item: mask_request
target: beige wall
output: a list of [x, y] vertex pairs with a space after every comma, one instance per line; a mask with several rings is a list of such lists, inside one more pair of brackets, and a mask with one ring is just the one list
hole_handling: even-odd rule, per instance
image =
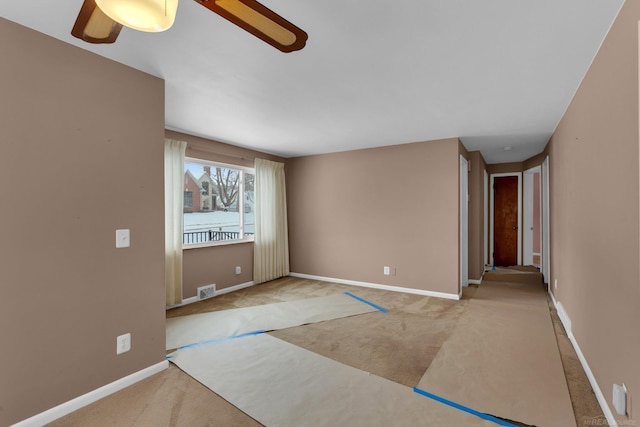
[[[291, 267], [292, 272], [454, 294], [458, 294], [458, 201], [459, 175], [458, 138], [288, 159], [286, 163]], [[383, 276], [384, 265], [396, 268], [396, 276]]]
[[[0, 131], [0, 193], [3, 199], [0, 214], [0, 335], [3, 339], [0, 354], [0, 426], [17, 422], [164, 360], [164, 305], [163, 156], [164, 110], [164, 81], [27, 29], [0, 18]], [[115, 229], [131, 229], [131, 248], [115, 249]], [[132, 351], [116, 356], [116, 335], [132, 333]]]
[[[625, 383], [635, 401], [634, 420], [640, 420], [640, 371], [638, 364], [640, 341], [639, 227], [638, 90], [638, 22], [640, 18], [640, 1], [627, 1], [558, 127], [549, 146], [551, 194], [551, 275], [552, 291], [565, 308], [572, 323], [572, 331], [607, 401], [611, 401], [613, 383]], [[553, 289], [553, 279], [558, 281], [558, 289]]]
[[487, 169], [489, 174], [510, 173], [523, 172], [524, 170], [523, 162], [512, 162], [514, 163], [509, 163], [491, 164], [487, 165]]
[[[183, 298], [189, 298], [197, 295], [197, 287], [206, 285], [215, 284], [218, 290], [253, 281], [253, 243], [240, 243], [236, 244], [189, 249], [183, 250]], [[187, 142], [186, 156], [206, 160], [248, 167], [254, 167], [255, 157], [281, 162], [285, 162], [283, 158], [252, 150], [173, 131], [167, 130], [165, 133], [166, 137]], [[240, 275], [235, 274], [235, 266], [240, 266], [242, 271]]]

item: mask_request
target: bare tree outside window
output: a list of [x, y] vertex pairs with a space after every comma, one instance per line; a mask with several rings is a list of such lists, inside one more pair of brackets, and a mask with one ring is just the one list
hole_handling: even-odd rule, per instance
[[218, 200], [221, 205], [221, 208], [227, 210], [235, 210], [231, 208], [235, 205], [237, 211], [237, 201], [239, 189], [240, 172], [237, 170], [217, 167], [216, 170], [215, 175], [212, 176], [213, 184], [218, 195]]

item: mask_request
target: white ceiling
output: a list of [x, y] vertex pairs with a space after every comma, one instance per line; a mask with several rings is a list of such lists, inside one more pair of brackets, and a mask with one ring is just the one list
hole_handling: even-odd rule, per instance
[[115, 45], [92, 45], [71, 37], [70, 31], [83, 1], [0, 0], [0, 16], [162, 78], [166, 80], [166, 128], [288, 157], [460, 136], [468, 150], [480, 150], [489, 163], [521, 161], [542, 151], [567, 107], [624, 0], [408, 0], [393, 2], [378, 0], [263, 0], [265, 5], [306, 31], [310, 37], [304, 50], [284, 54], [190, 0], [181, 0], [175, 25], [165, 33], [142, 33], [124, 27]]

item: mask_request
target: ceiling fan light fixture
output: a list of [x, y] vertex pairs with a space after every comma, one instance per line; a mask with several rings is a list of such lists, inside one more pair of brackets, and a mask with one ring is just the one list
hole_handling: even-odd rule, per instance
[[200, 4], [240, 27], [269, 44], [284, 52], [290, 52], [301, 49], [305, 46], [308, 36], [304, 31], [255, 0], [195, 0]]
[[115, 21], [125, 26], [141, 31], [148, 32], [158, 32], [165, 31], [173, 25], [177, 12], [178, 0], [95, 0], [98, 7], [109, 17]]
[[97, 7], [94, 0], [85, 0], [71, 32], [73, 36], [90, 43], [98, 44], [103, 43], [114, 43], [119, 34], [122, 26], [106, 15]]

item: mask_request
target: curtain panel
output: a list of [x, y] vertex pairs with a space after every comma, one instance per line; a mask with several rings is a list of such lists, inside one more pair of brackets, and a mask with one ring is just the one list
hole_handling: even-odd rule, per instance
[[284, 164], [267, 160], [255, 158], [255, 224], [254, 247], [254, 268], [253, 281], [257, 284], [289, 275], [289, 257]]
[[165, 170], [165, 274], [166, 306], [182, 303], [182, 257], [183, 219], [184, 187], [184, 164], [187, 142], [165, 139], [165, 156], [164, 160]]

